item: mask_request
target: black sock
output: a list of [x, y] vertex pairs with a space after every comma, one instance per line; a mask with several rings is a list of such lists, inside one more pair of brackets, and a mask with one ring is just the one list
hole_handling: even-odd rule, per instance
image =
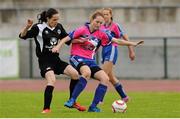
[[44, 108], [42, 109], [50, 109], [51, 99], [52, 101], [52, 95], [54, 87], [54, 86], [47, 85], [44, 93]]
[[79, 80], [75, 80], [71, 79], [69, 88], [70, 94], [69, 100], [72, 96], [72, 94], [75, 87]]

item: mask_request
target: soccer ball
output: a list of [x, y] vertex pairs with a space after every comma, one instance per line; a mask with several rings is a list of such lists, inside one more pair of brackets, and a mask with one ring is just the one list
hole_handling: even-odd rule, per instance
[[126, 103], [122, 100], [115, 100], [112, 104], [112, 111], [115, 113], [119, 112], [124, 113], [126, 111], [127, 107]]

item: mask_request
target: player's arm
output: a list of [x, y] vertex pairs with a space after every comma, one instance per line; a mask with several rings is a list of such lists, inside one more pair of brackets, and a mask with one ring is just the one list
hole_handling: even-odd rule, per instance
[[73, 38], [72, 43], [83, 43], [89, 40], [86, 38], [81, 37], [77, 39], [74, 39]]
[[[121, 34], [118, 34], [122, 37], [121, 38], [127, 41], [130, 41], [128, 36], [123, 28], [120, 24], [117, 24], [117, 27], [119, 32], [117, 32]], [[128, 46], [129, 56], [130, 59], [133, 60], [135, 59], [135, 54], [134, 50], [132, 46]]]
[[58, 44], [56, 46], [52, 48], [52, 52], [54, 53], [58, 53], [60, 49], [61, 49], [64, 44], [70, 40], [72, 39], [68, 36], [66, 36], [66, 37], [58, 41]]
[[[129, 58], [132, 60], [136, 59], [135, 58], [135, 54], [134, 50], [132, 46], [128, 46], [129, 54]], [[129, 41], [129, 38], [127, 34], [123, 34], [122, 37], [124, 40]]]
[[136, 46], [140, 45], [144, 43], [144, 41], [142, 40], [136, 42], [128, 41], [122, 39], [118, 39], [113, 37], [111, 41], [118, 44], [118, 45], [125, 46]]
[[29, 19], [28, 18], [26, 25], [21, 31], [20, 33], [20, 37], [22, 37], [26, 36], [27, 33], [29, 29], [33, 24], [33, 20]]
[[39, 31], [39, 27], [38, 29], [37, 25], [33, 25], [33, 20], [28, 19], [26, 24], [24, 28], [23, 27], [19, 35], [19, 37], [22, 39], [32, 38], [38, 35]]

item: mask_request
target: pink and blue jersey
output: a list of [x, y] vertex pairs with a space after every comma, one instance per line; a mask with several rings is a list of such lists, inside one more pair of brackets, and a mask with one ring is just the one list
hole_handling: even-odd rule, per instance
[[[106, 31], [106, 32], [111, 34], [112, 37], [117, 38], [121, 38], [125, 33], [122, 27], [118, 24], [114, 22], [113, 21], [110, 25], [106, 26], [105, 24], [101, 26], [101, 29]], [[112, 43], [112, 45], [117, 46], [119, 45], [116, 43]]]
[[101, 46], [105, 46], [111, 43], [112, 37], [110, 34], [108, 34], [105, 32], [101, 30], [97, 30], [93, 32], [90, 32], [89, 25], [87, 22], [85, 25], [80, 27], [76, 29], [70, 33], [69, 34], [69, 38], [70, 36], [71, 40], [75, 39], [84, 40], [81, 38], [85, 38], [87, 40], [83, 43], [72, 43], [71, 50], [71, 55], [79, 56], [90, 59], [94, 59], [94, 56], [98, 47], [101, 45]]
[[[102, 63], [106, 62], [104, 61], [110, 61], [114, 63], [112, 64], [115, 64], [117, 60], [118, 54], [118, 46], [117, 48], [118, 44], [117, 43], [113, 43], [105, 46], [103, 46], [102, 51]], [[120, 39], [118, 38], [121, 38], [124, 34], [124, 32], [120, 26], [121, 25], [116, 24], [118, 23], [112, 22], [110, 25], [106, 26], [105, 24], [101, 26], [101, 30], [105, 31], [106, 33], [111, 35], [112, 37]]]

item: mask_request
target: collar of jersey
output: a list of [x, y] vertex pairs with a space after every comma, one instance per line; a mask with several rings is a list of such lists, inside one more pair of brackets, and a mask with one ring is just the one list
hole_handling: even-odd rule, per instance
[[45, 24], [47, 28], [48, 28], [53, 31], [55, 28], [55, 27], [52, 28], [45, 22], [42, 23]]

